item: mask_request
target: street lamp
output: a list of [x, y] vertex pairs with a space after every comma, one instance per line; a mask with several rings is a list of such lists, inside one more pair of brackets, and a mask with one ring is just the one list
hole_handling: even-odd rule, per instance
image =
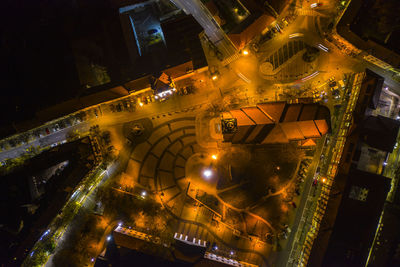
[[144, 104], [141, 102], [138, 104], [142, 107]]
[[212, 77], [212, 81], [213, 79], [214, 81], [218, 79], [218, 76], [217, 75], [213, 75]]
[[218, 156], [215, 154], [214, 154], [210, 157], [214, 160], [217, 160]]
[[141, 196], [144, 198], [147, 194], [147, 192], [146, 191], [142, 191]]
[[210, 169], [207, 169], [203, 171], [203, 176], [208, 179], [209, 178], [211, 177], [213, 173], [212, 172]]
[[249, 54], [249, 51], [247, 50], [243, 50], [242, 53], [245, 57], [246, 56]]

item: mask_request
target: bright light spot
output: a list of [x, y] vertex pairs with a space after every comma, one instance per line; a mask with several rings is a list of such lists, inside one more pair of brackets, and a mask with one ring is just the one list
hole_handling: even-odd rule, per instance
[[217, 250], [218, 250], [218, 246], [215, 246], [214, 249]]
[[301, 33], [293, 33], [295, 34], [291, 34], [290, 33], [289, 38], [292, 38], [301, 37], [305, 35]]
[[155, 98], [156, 99], [160, 98], [156, 95]]
[[107, 241], [110, 241], [111, 240], [111, 236], [108, 236], [107, 239]]
[[94, 258], [93, 259], [92, 257], [91, 262], [94, 262]]
[[235, 253], [232, 251], [230, 251], [230, 255], [233, 255]]
[[277, 166], [276, 169], [279, 170], [280, 170], [280, 166]]
[[143, 106], [143, 103], [141, 102], [138, 104], [141, 106]]
[[324, 184], [326, 182], [326, 178], [323, 178], [322, 181]]
[[212, 77], [212, 81], [213, 79], [214, 81], [218, 79], [218, 76], [217, 75], [213, 75]]
[[383, 165], [386, 166], [387, 164], [387, 162], [383, 162]]
[[121, 227], [122, 226], [122, 222], [118, 223], [118, 226]]
[[317, 3], [314, 3], [309, 6], [312, 8], [313, 8], [317, 7]]
[[246, 56], [247, 55], [249, 54], [248, 50], [243, 50], [242, 54]]
[[144, 197], [148, 194], [147, 193], [146, 191], [142, 191], [141, 196]]
[[214, 154], [210, 157], [214, 160], [218, 160], [216, 159], [218, 158], [216, 154]]
[[209, 178], [212, 176], [212, 171], [209, 169], [207, 169], [203, 171], [203, 173], [204, 177]]

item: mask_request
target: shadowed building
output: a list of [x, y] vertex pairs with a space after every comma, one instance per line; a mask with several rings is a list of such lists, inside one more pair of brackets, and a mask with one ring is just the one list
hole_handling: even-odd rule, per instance
[[229, 119], [235, 119], [237, 123], [237, 127], [234, 133], [223, 132], [223, 137], [225, 142], [253, 144], [265, 144], [288, 143], [294, 141], [300, 141], [301, 144], [314, 145], [313, 139], [318, 138], [327, 133], [330, 129], [330, 113], [328, 108], [324, 106], [316, 104], [288, 104], [284, 102], [269, 103], [259, 104], [255, 107], [248, 107], [223, 113], [222, 117], [222, 121]]
[[[399, 121], [381, 116], [371, 116], [372, 110], [376, 108], [380, 96], [383, 78], [368, 70], [360, 88], [360, 95], [357, 101], [352, 115], [353, 119], [349, 131], [346, 135], [346, 139], [341, 157], [340, 162], [332, 164], [338, 171], [333, 180], [332, 185], [322, 185], [322, 192], [319, 202], [326, 206], [325, 211], [317, 208], [314, 215], [313, 224], [315, 228], [319, 227], [314, 236], [315, 240], [310, 242], [311, 238], [306, 240], [303, 251], [305, 255], [309, 254], [307, 266], [390, 266], [386, 263], [393, 261], [392, 255], [383, 256], [382, 249], [398, 244], [399, 237], [388, 237], [388, 232], [398, 233], [393, 224], [389, 224], [387, 220], [399, 220], [399, 216], [394, 211], [390, 198], [387, 198], [391, 181], [386, 176], [385, 168], [389, 167], [387, 160], [395, 145], [400, 126]], [[385, 238], [380, 238], [382, 232], [387, 231]]]

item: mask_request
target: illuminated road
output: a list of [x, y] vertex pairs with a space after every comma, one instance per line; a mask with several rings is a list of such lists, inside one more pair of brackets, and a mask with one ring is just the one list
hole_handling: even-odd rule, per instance
[[[260, 46], [260, 53], [243, 56], [228, 66], [220, 69], [220, 76], [217, 81], [204, 81], [205, 85], [194, 94], [181, 96], [176, 95], [163, 102], [154, 102], [142, 106], [136, 105], [136, 110], [132, 112], [125, 111], [112, 113], [107, 104], [101, 104], [102, 114], [97, 118], [93, 118], [34, 140], [27, 144], [0, 152], [0, 161], [10, 158], [15, 158], [26, 152], [27, 148], [31, 146], [43, 148], [65, 140], [69, 132], [76, 131], [82, 135], [87, 135], [91, 126], [99, 125], [101, 130], [132, 121], [144, 118], [160, 121], [166, 120], [173, 115], [188, 111], [193, 112], [206, 109], [213, 103], [221, 103], [223, 98], [236, 98], [238, 106], [251, 105], [258, 102], [267, 101], [275, 101], [277, 94], [281, 90], [278, 86], [283, 86], [279, 80], [267, 81], [260, 77], [258, 68], [259, 60], [276, 50], [289, 40], [289, 35], [295, 33], [304, 33], [302, 40], [311, 45], [323, 44], [331, 50], [327, 52], [320, 51], [318, 62], [320, 74], [301, 85], [310, 85], [314, 89], [333, 75], [338, 80], [342, 79], [343, 74], [361, 71], [367, 66], [378, 72], [383, 72], [363, 61], [345, 55], [321, 37], [318, 25], [319, 15], [324, 14], [335, 6], [328, 6], [319, 13], [306, 8], [300, 12], [299, 16], [287, 27], [285, 27], [282, 34], [278, 34], [271, 40]], [[323, 140], [317, 148], [314, 160], [307, 175], [300, 204], [297, 209], [295, 221], [287, 243], [289, 244], [279, 255], [279, 266], [283, 266], [287, 263], [289, 258], [297, 255], [293, 250], [298, 250], [297, 236], [302, 236], [305, 228], [302, 220], [307, 209], [319, 196], [313, 197], [312, 179], [319, 162], [319, 155], [323, 150]], [[176, 0], [182, 5], [196, 18], [203, 27], [210, 40], [215, 43], [224, 55], [228, 56], [235, 52], [230, 42], [223, 31], [215, 25], [211, 15], [198, 0], [193, 1], [190, 5], [184, 4], [187, 2]], [[202, 215], [198, 218], [196, 212], [196, 218], [192, 220], [182, 220], [180, 228], [190, 227], [188, 232], [192, 233], [199, 228], [205, 228], [222, 243], [229, 245], [225, 240], [230, 240], [232, 234], [230, 229], [217, 230], [199, 222]], [[80, 201], [83, 206], [90, 209], [94, 206], [93, 193], [97, 187], [106, 179], [102, 179], [100, 183], [86, 191], [80, 191], [74, 196], [74, 200]], [[71, 227], [67, 227], [62, 236], [58, 241], [57, 251], [61, 249]], [[107, 178], [120, 170], [116, 164], [108, 170]], [[397, 155], [390, 158], [390, 165], [398, 160], [399, 154], [399, 149], [397, 149]], [[136, 96], [128, 96], [132, 103], [137, 103]], [[205, 79], [194, 74], [190, 79], [199, 80]], [[328, 148], [329, 154], [325, 156], [329, 162], [333, 152]], [[257, 87], [266, 87], [265, 91], [261, 93], [257, 92]], [[255, 253], [260, 251], [249, 248], [245, 250]], [[396, 83], [387, 80], [390, 85], [398, 87]], [[344, 112], [337, 118], [340, 123]], [[51, 257], [46, 265], [51, 267]], [[333, 104], [329, 101], [328, 106], [332, 109]], [[251, 247], [247, 244], [241, 247]], [[197, 228], [190, 228], [195, 224]], [[331, 146], [335, 145], [332, 140]], [[121, 101], [118, 99], [112, 102]]]

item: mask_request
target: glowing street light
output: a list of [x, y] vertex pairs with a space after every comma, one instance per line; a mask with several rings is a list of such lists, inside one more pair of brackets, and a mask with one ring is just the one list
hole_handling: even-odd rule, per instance
[[215, 154], [214, 154], [210, 157], [214, 160], [217, 160], [218, 156]]
[[142, 191], [141, 196], [144, 198], [147, 194], [147, 192], [146, 191]]
[[107, 241], [110, 241], [111, 240], [111, 236], [108, 236], [107, 239]]
[[324, 184], [326, 182], [326, 178], [323, 178], [322, 181]]
[[203, 171], [203, 176], [206, 178], [210, 178], [212, 175], [212, 171], [209, 169], [207, 169]]
[[141, 102], [138, 104], [142, 107], [144, 104]]
[[247, 50], [243, 50], [242, 53], [245, 57], [246, 56], [249, 54], [249, 51]]
[[218, 79], [218, 76], [217, 75], [213, 75], [212, 77], [212, 81], [213, 79], [214, 81]]

